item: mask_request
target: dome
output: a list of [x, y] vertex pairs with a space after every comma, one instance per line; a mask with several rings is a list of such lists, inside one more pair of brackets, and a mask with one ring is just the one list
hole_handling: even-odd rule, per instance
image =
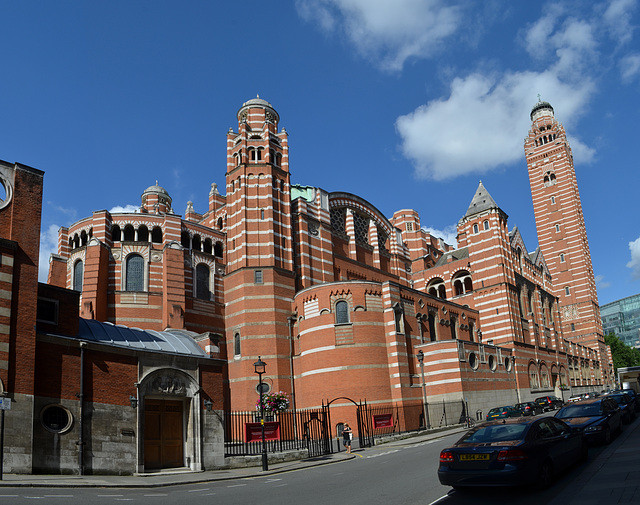
[[150, 193], [161, 194], [166, 196], [169, 197], [169, 195], [166, 189], [158, 185], [158, 181], [156, 181], [155, 185], [153, 185], [149, 187], [143, 192], [143, 196], [146, 194]]
[[542, 115], [543, 111], [547, 110], [551, 112], [553, 116], [554, 110], [550, 103], [543, 101], [538, 101], [533, 107], [530, 114], [531, 121]]
[[279, 120], [279, 116], [273, 107], [267, 100], [261, 99], [259, 95], [255, 98], [247, 101], [243, 103], [242, 107], [238, 110], [237, 117], [240, 122], [243, 118], [244, 113], [250, 108], [255, 107], [265, 109], [267, 116], [270, 116], [270, 119], [276, 123], [276, 125]]

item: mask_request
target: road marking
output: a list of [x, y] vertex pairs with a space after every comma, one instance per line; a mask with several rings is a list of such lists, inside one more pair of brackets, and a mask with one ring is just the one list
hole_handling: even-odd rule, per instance
[[154, 494], [145, 494], [142, 496], [147, 497], [161, 497], [168, 496], [168, 494], [165, 494], [158, 493]]
[[73, 495], [44, 495], [45, 497], [50, 498], [71, 498], [75, 496]]
[[190, 490], [187, 492], [197, 492], [210, 491], [210, 488], [205, 488], [201, 489]]
[[237, 484], [233, 485], [228, 485], [227, 488], [242, 487], [246, 486], [246, 484]]
[[439, 503], [445, 499], [448, 498], [448, 495], [445, 495], [437, 499], [429, 504], [427, 505], [435, 505]]

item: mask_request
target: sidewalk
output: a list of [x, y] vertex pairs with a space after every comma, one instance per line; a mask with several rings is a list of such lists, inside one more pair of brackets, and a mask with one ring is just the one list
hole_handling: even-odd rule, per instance
[[588, 465], [569, 489], [565, 489], [548, 505], [589, 505], [640, 504], [640, 416], [627, 427], [594, 461], [589, 461]]
[[[357, 457], [357, 449], [355, 453], [341, 452], [314, 458], [270, 464], [268, 471], [263, 472], [261, 466], [199, 472], [178, 469], [132, 476], [78, 475], [39, 475], [5, 474], [0, 482], [0, 487], [36, 487], [59, 488], [94, 487], [137, 488], [149, 488], [185, 484], [192, 484], [216, 481], [266, 476], [279, 473], [303, 469], [326, 464], [343, 462]], [[442, 437], [453, 433], [465, 431], [459, 427], [450, 430], [426, 432], [400, 438], [381, 444], [385, 446], [411, 443], [417, 443]]]

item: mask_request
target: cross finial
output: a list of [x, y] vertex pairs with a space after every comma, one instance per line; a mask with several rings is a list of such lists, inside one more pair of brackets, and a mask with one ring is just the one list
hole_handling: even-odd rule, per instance
[[538, 96], [538, 102], [542, 101], [541, 100], [541, 96], [538, 92], [537, 98]]

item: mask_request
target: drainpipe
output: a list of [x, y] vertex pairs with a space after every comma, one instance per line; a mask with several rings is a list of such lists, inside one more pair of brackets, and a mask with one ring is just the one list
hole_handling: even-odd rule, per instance
[[84, 408], [84, 355], [86, 344], [86, 342], [80, 342], [80, 392], [78, 396], [80, 402], [79, 413], [79, 436], [77, 444], [78, 446], [78, 459], [79, 475], [84, 475], [84, 432], [83, 426]]
[[290, 346], [290, 379], [291, 391], [292, 407], [294, 414], [294, 435], [297, 439], [297, 426], [295, 413], [296, 411], [295, 388], [294, 372], [293, 363], [294, 352], [293, 335], [292, 328], [293, 330], [293, 325], [297, 319], [297, 313], [293, 313], [292, 315], [287, 318], [288, 323], [288, 327]]

